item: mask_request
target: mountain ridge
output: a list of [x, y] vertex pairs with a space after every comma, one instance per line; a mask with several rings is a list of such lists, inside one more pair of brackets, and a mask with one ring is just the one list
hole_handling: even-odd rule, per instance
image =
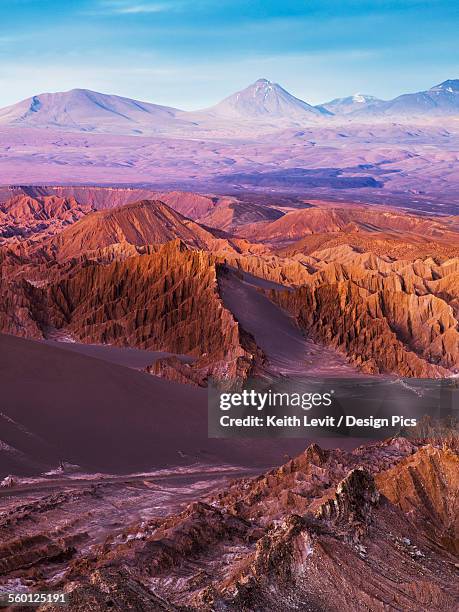
[[99, 210], [88, 214], [47, 241], [38, 249], [61, 260], [73, 257], [78, 257], [83, 253], [118, 244], [138, 246], [163, 244], [178, 239], [195, 249], [203, 249], [220, 246], [224, 250], [234, 251], [230, 242], [220, 238], [217, 232], [206, 228], [184, 216], [160, 200], [149, 200], [145, 199], [112, 209]]
[[38, 94], [12, 105], [0, 109], [0, 126], [57, 129], [68, 131], [138, 135], [170, 134], [176, 136], [210, 135], [230, 129], [236, 135], [266, 129], [273, 130], [309, 124], [334, 124], [341, 119], [348, 121], [392, 119], [423, 118], [427, 119], [459, 116], [459, 79], [450, 79], [423, 91], [402, 94], [391, 100], [383, 100], [367, 94], [361, 94], [335, 99], [315, 106], [293, 95], [277, 83], [261, 78], [247, 87], [228, 96], [213, 106], [195, 111], [189, 111], [84, 89], [74, 89], [64, 92]]
[[385, 101], [380, 101], [370, 104], [365, 108], [352, 114], [355, 117], [373, 117], [378, 118], [389, 117], [442, 117], [459, 116], [459, 79], [449, 79], [426, 90], [412, 93], [402, 94], [391, 100]]
[[316, 108], [325, 110], [334, 115], [341, 115], [348, 114], [366, 107], [367, 105], [384, 101], [372, 95], [357, 93], [353, 95], [345, 97], [341, 97], [333, 99], [328, 102], [320, 104]]
[[51, 93], [42, 93], [23, 100], [13, 105], [0, 109], [0, 125], [35, 127], [49, 127], [66, 128], [72, 130], [92, 132], [110, 132], [113, 128], [123, 133], [143, 133], [146, 128], [151, 129], [177, 120], [184, 111], [170, 107], [137, 100], [116, 95], [106, 94], [90, 90], [77, 88], [68, 91]]

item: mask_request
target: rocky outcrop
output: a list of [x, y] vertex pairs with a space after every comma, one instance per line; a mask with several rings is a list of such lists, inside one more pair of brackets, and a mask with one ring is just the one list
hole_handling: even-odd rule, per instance
[[0, 204], [0, 244], [14, 244], [26, 240], [35, 242], [58, 233], [82, 218], [91, 211], [91, 207], [87, 205], [82, 205], [72, 197], [44, 196], [35, 198], [24, 195], [15, 195]]
[[[410, 473], [403, 463], [414, 460], [426, 450], [422, 448], [405, 460], [395, 459], [413, 448], [409, 442], [405, 445], [391, 441], [370, 447], [363, 447], [355, 454], [363, 465], [354, 468], [327, 491], [328, 500], [321, 501], [318, 510], [314, 510], [314, 492], [304, 493], [312, 508], [299, 514], [284, 506], [272, 481], [273, 476], [290, 488], [292, 469], [304, 473], [305, 482], [315, 475], [312, 466], [322, 466], [331, 482], [337, 475], [335, 468], [337, 459], [350, 466], [354, 453], [341, 455], [312, 446], [294, 462], [290, 462], [271, 475], [266, 494], [282, 510], [278, 522], [264, 522], [266, 515], [257, 515], [256, 508], [264, 501], [252, 496], [250, 521], [243, 506], [225, 504], [228, 498], [222, 497], [217, 505], [195, 505], [183, 513], [145, 532], [145, 543], [125, 549], [110, 546], [97, 563], [101, 568], [127, 554], [131, 560], [130, 567], [145, 567], [154, 592], [169, 604], [203, 610], [227, 609], [231, 610], [328, 609], [378, 610], [393, 606], [415, 612], [421, 609], [454, 610], [457, 596], [453, 578], [455, 572], [453, 558], [432, 542], [432, 534], [425, 535], [417, 529], [417, 523], [378, 493], [372, 472], [384, 478], [386, 473], [377, 471], [391, 452], [400, 472]], [[251, 483], [241, 482], [232, 485], [243, 499], [249, 485], [258, 486], [258, 479]], [[192, 560], [192, 569], [184, 559]]]
[[[256, 224], [260, 231], [277, 224], [287, 238], [311, 231], [315, 247], [274, 250], [271, 245], [249, 243], [240, 237], [199, 225], [159, 201], [144, 200], [124, 206], [88, 214], [59, 233], [36, 244], [27, 239], [0, 251], [1, 268], [0, 331], [33, 338], [45, 336], [50, 328], [65, 329], [83, 341], [122, 343], [129, 346], [156, 348], [175, 345], [201, 359], [191, 370], [171, 362], [157, 363], [154, 373], [200, 385], [215, 370], [224, 376], [247, 370], [246, 356], [260, 351], [251, 340], [241, 353], [214, 351], [207, 340], [196, 340], [197, 332], [214, 338], [214, 331], [205, 332], [204, 320], [177, 324], [207, 303], [210, 279], [199, 269], [231, 269], [266, 293], [270, 299], [293, 316], [307, 337], [337, 350], [365, 373], [395, 373], [402, 376], [445, 377], [459, 370], [459, 260], [457, 256], [457, 225], [453, 218], [434, 219], [365, 207], [312, 206], [287, 213], [275, 222]], [[396, 257], [346, 240], [351, 235], [367, 236], [368, 240], [384, 240], [387, 233], [400, 246]], [[171, 271], [164, 269], [163, 243], [177, 240], [195, 254], [171, 262]], [[413, 258], [403, 251], [407, 238], [411, 245], [428, 245], [430, 255]], [[321, 240], [324, 235], [340, 234], [339, 245]], [[189, 341], [182, 340], [185, 330], [192, 335]], [[59, 196], [38, 196], [56, 202]], [[159, 282], [159, 274], [165, 274], [166, 283]], [[189, 264], [190, 258], [201, 262], [195, 266]], [[187, 306], [175, 307], [185, 298]], [[210, 315], [209, 323], [212, 327], [215, 313]], [[232, 335], [228, 327], [223, 335]], [[196, 280], [186, 277], [196, 273]], [[152, 299], [152, 309], [145, 306]], [[446, 251], [456, 254], [447, 258]], [[31, 196], [15, 196], [31, 200]]]
[[[93, 572], [85, 584], [76, 583], [73, 588], [68, 594], [68, 607], [76, 612], [91, 611], [97, 612], [109, 609], [118, 612], [124, 612], [128, 610], [137, 610], [157, 612], [180, 612], [180, 608], [176, 607], [159, 596], [150, 591], [146, 585], [132, 577], [128, 571], [111, 568], [106, 568]], [[49, 612], [59, 612], [59, 608], [48, 604], [45, 609]]]
[[186, 362], [174, 356], [159, 359], [152, 365], [147, 367], [147, 372], [156, 376], [183, 384], [190, 384], [194, 386], [207, 387], [210, 379], [221, 388], [234, 388], [241, 385], [249, 376], [265, 376], [269, 374], [265, 369], [265, 356], [262, 350], [257, 346], [253, 337], [238, 325], [238, 345], [241, 350], [234, 350], [230, 345], [220, 353], [212, 352], [203, 354], [192, 363]]
[[146, 371], [152, 375], [183, 384], [190, 384], [194, 386], [206, 387], [208, 373], [200, 368], [193, 367], [191, 363], [185, 363], [180, 359], [174, 356], [159, 359], [150, 366], [147, 366]]
[[[171, 243], [155, 254], [132, 257], [105, 265], [94, 263], [77, 269], [71, 274], [46, 288], [45, 292], [48, 308], [47, 323], [59, 329], [64, 328], [85, 342], [111, 343], [199, 356], [205, 353], [212, 353], [222, 345], [229, 346], [223, 341], [226, 336], [230, 344], [237, 335], [237, 327], [228, 312], [223, 309], [216, 293], [215, 267], [209, 254], [190, 251], [180, 243]], [[198, 315], [204, 309], [207, 315], [205, 320]]]
[[28, 338], [39, 338], [43, 337], [43, 331], [40, 322], [42, 316], [43, 308], [42, 293], [36, 291], [34, 286], [22, 279], [16, 281], [10, 282], [4, 279], [0, 279], [0, 292], [1, 296], [0, 305], [0, 330], [4, 333], [15, 335]]
[[[74, 611], [114, 609], [227, 611], [306, 610], [354, 610], [358, 612], [400, 609], [412, 612], [427, 610], [452, 612], [458, 607], [457, 558], [438, 523], [428, 524], [428, 519], [457, 515], [453, 508], [457, 497], [457, 455], [452, 448], [426, 445], [422, 442], [397, 438], [360, 447], [354, 451], [324, 450], [314, 444], [296, 458], [262, 476], [231, 481], [225, 489], [174, 513], [115, 526], [103, 541], [92, 544], [87, 539], [99, 533], [100, 525], [94, 522], [92, 508], [97, 510], [97, 517], [116, 498], [118, 512], [127, 498], [111, 484], [104, 483], [73, 493], [63, 492], [8, 511], [0, 525], [3, 539], [3, 570], [7, 578], [13, 575], [20, 580], [25, 576], [42, 590], [65, 588]], [[136, 482], [133, 503], [139, 503], [159, 485], [143, 476], [144, 482]], [[58, 519], [58, 531], [40, 534], [48, 514]], [[293, 498], [303, 498], [303, 504], [288, 502], [283, 494], [296, 490]], [[458, 525], [451, 522], [449, 536], [458, 537]], [[84, 539], [81, 530], [87, 520], [89, 530]], [[126, 483], [132, 497], [133, 481]], [[72, 549], [65, 548], [72, 541]]]
[[73, 539], [61, 538], [57, 541], [51, 536], [43, 534], [38, 536], [30, 537], [24, 537], [0, 547], [1, 560], [0, 561], [0, 576], [13, 572], [26, 569], [43, 563], [63, 561], [70, 559], [74, 555]]
[[444, 450], [427, 445], [415, 454], [407, 458], [389, 470], [378, 475], [376, 479], [379, 490], [393, 503], [402, 509], [416, 524], [418, 528], [422, 528], [426, 535], [435, 539], [439, 546], [443, 547], [455, 554], [459, 554], [459, 459], [458, 454], [447, 448]]
[[[417, 446], [405, 438], [394, 438], [386, 441], [360, 447], [349, 453], [338, 449], [333, 451], [324, 450], [315, 443], [311, 444], [301, 455], [288, 461], [282, 466], [246, 483], [236, 483], [220, 494], [216, 500], [217, 504], [231, 509], [239, 515], [249, 520], [256, 520], [265, 525], [281, 519], [285, 514], [291, 513], [302, 514], [309, 511], [313, 516], [322, 511], [321, 507], [333, 498], [340, 482], [345, 482], [349, 474], [363, 466], [371, 475], [386, 470], [417, 450]], [[356, 472], [356, 479], [360, 474]]]
[[373, 476], [363, 468], [353, 469], [338, 485], [334, 497], [320, 506], [316, 514], [319, 517], [333, 523], [336, 528], [343, 528], [350, 532], [353, 539], [358, 540], [366, 533], [366, 527], [371, 521], [372, 508], [379, 502], [379, 493], [376, 488]]
[[0, 488], [13, 488], [16, 484], [16, 480], [12, 475], [8, 475], [0, 481]]
[[[388, 211], [378, 211], [351, 206], [347, 208], [311, 208], [289, 213], [274, 223], [259, 226], [260, 233], [279, 225], [279, 240], [287, 240], [294, 235], [310, 232], [311, 239], [306, 253], [299, 247], [290, 246], [277, 251], [283, 258], [261, 253], [256, 257], [246, 256], [226, 260], [234, 267], [277, 284], [289, 286], [289, 290], [265, 286], [270, 298], [292, 314], [308, 335], [345, 353], [353, 363], [368, 373], [396, 373], [403, 376], [433, 377], [447, 376], [459, 369], [459, 308], [457, 282], [457, 236], [453, 219], [432, 220]], [[391, 232], [389, 238], [398, 250], [390, 255], [383, 245], [387, 232]], [[357, 244], [347, 238], [353, 235], [366, 237]], [[329, 235], [340, 235], [339, 242], [330, 242]], [[375, 251], [370, 245], [379, 240], [381, 249]], [[350, 228], [351, 221], [359, 227]]]
[[[224, 583], [221, 590], [214, 591], [210, 610], [224, 604], [230, 609], [270, 610], [279, 607], [284, 609], [373, 610], [400, 608], [404, 610], [444, 609], [452, 611], [456, 605], [458, 594], [454, 586], [454, 558], [444, 551], [437, 557], [439, 550], [432, 541], [432, 532], [419, 533], [416, 520], [411, 522], [411, 514], [405, 515], [381, 496], [368, 469], [361, 467], [352, 470], [337, 486], [330, 499], [321, 504], [314, 518], [308, 513], [301, 515], [291, 514], [260, 538], [248, 564], [232, 579], [231, 584]], [[406, 464], [429, 452], [428, 448], [422, 448], [387, 472], [380, 472], [376, 478], [391, 480], [393, 469], [408, 475], [410, 471]], [[377, 465], [382, 445], [364, 452], [374, 451]], [[434, 499], [428, 492], [426, 497], [436, 506]], [[317, 455], [317, 449], [310, 449], [309, 454]], [[448, 491], [455, 497], [454, 487]], [[440, 456], [446, 451], [436, 450]]]
[[[369, 270], [358, 263], [358, 254], [354, 266], [333, 263], [323, 267], [308, 279], [308, 283], [294, 291], [269, 291], [268, 296], [292, 314], [306, 333], [321, 341], [343, 350], [353, 362], [369, 373], [394, 372], [404, 376], [431, 377], [446, 376], [459, 367], [459, 332], [454, 310], [445, 300], [424, 290], [424, 295], [419, 295], [424, 281], [412, 273], [412, 287], [407, 284], [406, 270], [393, 270], [389, 264], [382, 265], [382, 270]], [[429, 270], [433, 275], [438, 265]]]
[[25, 337], [40, 338], [58, 330], [86, 343], [115, 344], [192, 356], [196, 361], [189, 367], [169, 361], [152, 367], [151, 372], [176, 380], [204, 384], [210, 375], [220, 379], [246, 378], [257, 362], [263, 359], [260, 351], [248, 334], [241, 330], [231, 313], [224, 307], [218, 293], [215, 258], [206, 252], [190, 250], [180, 241], [176, 240], [158, 248], [112, 257], [111, 250], [104, 250], [102, 263], [91, 260], [61, 270], [63, 275], [38, 284], [25, 280], [5, 281], [0, 310], [0, 324], [2, 331]]
[[[267, 281], [267, 286], [271, 283], [276, 284], [280, 287], [297, 287], [310, 282], [311, 278], [311, 274], [303, 264], [292, 259], [282, 258], [271, 254], [264, 249], [264, 250], [255, 255], [250, 253], [244, 253], [244, 255], [236, 255], [226, 254], [218, 259], [224, 264], [241, 272], [246, 272], [263, 281]], [[255, 250], [252, 246], [250, 250]]]

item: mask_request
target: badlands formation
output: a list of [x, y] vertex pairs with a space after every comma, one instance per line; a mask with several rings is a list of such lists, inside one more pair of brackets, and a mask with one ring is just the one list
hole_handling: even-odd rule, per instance
[[377, 376], [448, 378], [459, 370], [459, 220], [455, 215], [433, 216], [390, 208], [284, 196], [237, 196], [98, 187], [13, 188], [3, 190], [0, 200], [0, 367], [2, 378], [0, 525], [0, 581], [3, 588], [27, 591], [67, 591], [71, 610], [217, 611], [352, 610], [452, 611], [458, 609], [458, 454], [454, 428], [439, 432], [427, 421], [411, 439], [399, 437], [360, 446], [353, 440], [308, 445], [307, 439], [208, 439], [206, 386], [210, 375], [223, 383], [252, 376]]
[[[256, 477], [200, 481], [189, 474], [187, 487], [176, 488], [167, 475], [145, 475], [122, 482], [111, 480], [95, 483], [38, 483], [24, 487], [25, 504], [19, 505], [12, 494], [2, 496], [0, 573], [6, 584], [24, 585], [41, 590], [66, 590], [72, 610], [216, 611], [333, 610], [377, 611], [391, 610], [452, 612], [457, 609], [458, 495], [458, 449], [442, 444], [396, 438], [381, 443], [364, 445], [351, 452], [322, 450], [316, 443], [280, 467]], [[48, 604], [38, 610], [60, 610]], [[189, 503], [199, 493], [201, 501]]]
[[[257, 338], [264, 333], [249, 322], [245, 327], [225, 301], [223, 288], [231, 282], [232, 290], [250, 287], [276, 305], [285, 317], [293, 317], [296, 326], [308, 338], [338, 352], [349, 363], [366, 373], [434, 378], [451, 376], [459, 370], [459, 298], [458, 217], [452, 216], [434, 217], [404, 213], [395, 209], [318, 201], [294, 202], [294, 207], [271, 200], [260, 215], [261, 204], [230, 197], [163, 194], [170, 204], [150, 199], [110, 208], [105, 200], [102, 211], [88, 188], [81, 204], [72, 196], [14, 195], [1, 204], [2, 216], [2, 296], [0, 304], [0, 331], [36, 340], [65, 334], [77, 342], [109, 344], [189, 355], [196, 360], [187, 366], [171, 361], [160, 370], [164, 376], [187, 375], [201, 385], [211, 373], [222, 377], [243, 376], [271, 368]], [[260, 312], [266, 334], [271, 324], [268, 313]], [[221, 218], [231, 219], [224, 230], [219, 228]], [[245, 297], [248, 310], [256, 303]]]
[[359, 94], [313, 107], [265, 78], [210, 108], [191, 112], [84, 90], [38, 95], [0, 111], [0, 365], [3, 404], [0, 411], [0, 590], [67, 591], [71, 610], [223, 610], [268, 612], [276, 610], [454, 611], [458, 609], [458, 473], [457, 422], [422, 421], [412, 438], [396, 437], [376, 444], [353, 439], [323, 439], [320, 447], [303, 438], [211, 439], [207, 430], [207, 385], [211, 377], [222, 385], [256, 376], [268, 381], [280, 377], [379, 377], [408, 386], [410, 377], [454, 381], [459, 371], [458, 80], [448, 80], [427, 90], [385, 101]]

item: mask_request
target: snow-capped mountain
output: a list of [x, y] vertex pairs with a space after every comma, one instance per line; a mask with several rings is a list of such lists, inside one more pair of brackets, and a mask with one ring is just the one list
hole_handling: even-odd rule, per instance
[[400, 117], [405, 118], [428, 117], [459, 116], [459, 79], [454, 80], [447, 80], [427, 90], [415, 93], [401, 95], [392, 100], [368, 105], [368, 107], [354, 113], [354, 116], [367, 117]]
[[161, 128], [177, 120], [183, 111], [173, 108], [139, 101], [114, 95], [109, 95], [83, 89], [75, 89], [67, 92], [47, 93], [37, 95], [0, 110], [0, 125], [24, 126], [42, 128], [61, 128], [80, 131], [92, 131], [96, 132], [138, 134], [155, 132], [155, 128]]
[[72, 132], [89, 132], [122, 135], [167, 135], [175, 137], [193, 138], [244, 137], [276, 132], [282, 129], [336, 125], [340, 123], [403, 120], [459, 117], [459, 80], [448, 80], [422, 92], [402, 95], [390, 101], [383, 101], [371, 96], [359, 94], [345, 98], [338, 98], [316, 107], [292, 95], [278, 84], [264, 79], [259, 79], [248, 87], [229, 96], [214, 106], [198, 111], [188, 112], [174, 108], [96, 92], [83, 89], [76, 89], [66, 92], [40, 94], [0, 110], [0, 126], [48, 129]]
[[361, 109], [371, 104], [382, 102], [383, 101], [376, 97], [366, 94], [356, 93], [354, 95], [342, 98], [337, 98], [315, 107], [319, 109], [324, 109], [335, 115], [339, 115], [348, 114]]
[[231, 119], [241, 119], [260, 120], [281, 119], [294, 120], [309, 119], [313, 117], [320, 117], [329, 113], [325, 110], [320, 110], [289, 93], [278, 84], [265, 79], [259, 79], [248, 87], [229, 96], [216, 105], [203, 111], [214, 116]]
[[449, 94], [459, 94], [459, 79], [449, 79], [436, 86], [432, 87], [429, 91], [433, 92], [437, 92]]

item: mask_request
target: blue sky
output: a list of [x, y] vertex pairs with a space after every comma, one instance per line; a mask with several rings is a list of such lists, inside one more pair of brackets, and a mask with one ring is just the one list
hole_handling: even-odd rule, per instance
[[448, 78], [459, 78], [459, 0], [191, 0], [0, 0], [0, 107], [38, 93], [82, 87], [188, 109], [208, 106], [261, 77], [278, 82], [295, 95], [311, 103], [319, 103], [335, 97], [361, 92], [389, 98], [405, 92], [425, 89]]

